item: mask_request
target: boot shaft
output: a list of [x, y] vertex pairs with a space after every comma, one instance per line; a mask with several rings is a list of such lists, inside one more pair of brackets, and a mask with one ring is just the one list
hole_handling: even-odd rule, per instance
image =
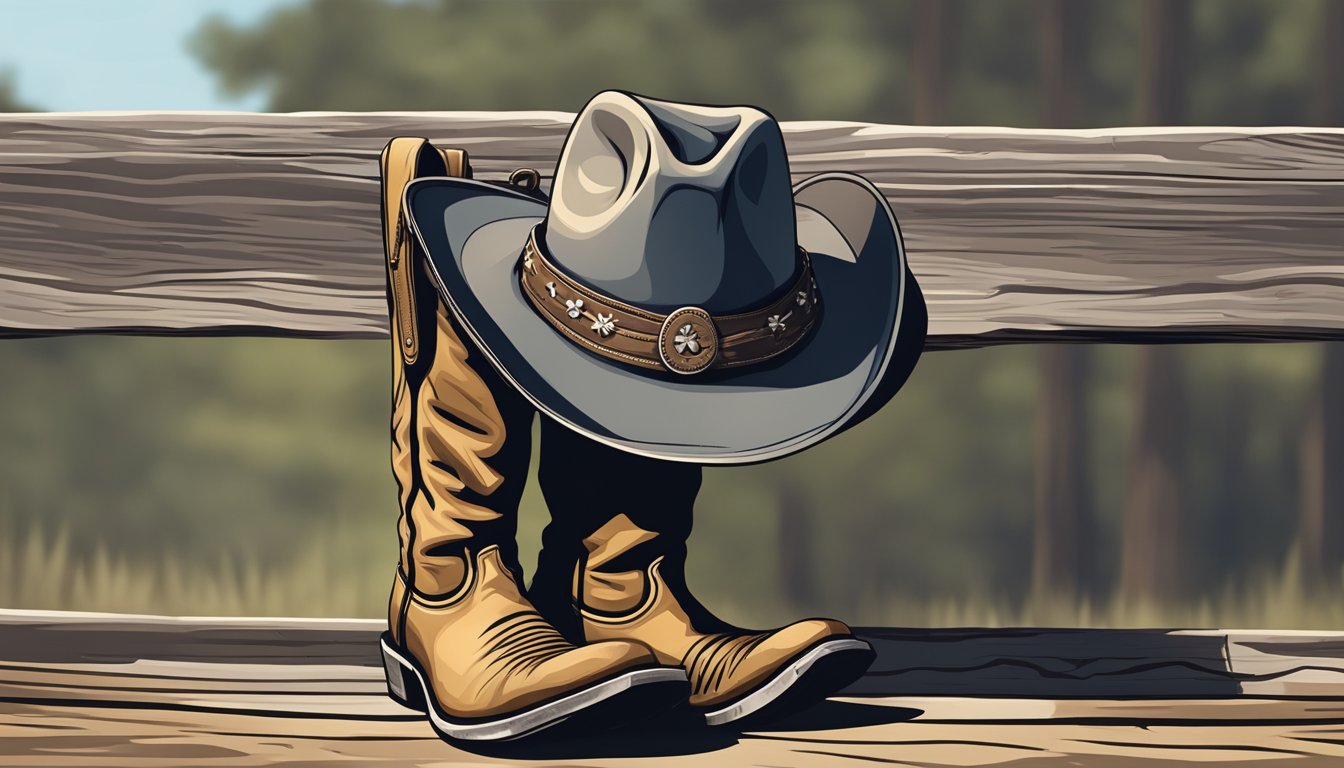
[[686, 620], [704, 631], [719, 631], [728, 628], [691, 596], [684, 579], [686, 543], [692, 529], [694, 504], [703, 476], [698, 465], [656, 460], [619, 451], [583, 437], [549, 419], [542, 419], [539, 481], [552, 519], [543, 532], [543, 545], [528, 597], [573, 641], [583, 641], [586, 635], [580, 615], [614, 616], [636, 609], [651, 593], [650, 569], [657, 561], [659, 581], [686, 613]]
[[533, 410], [469, 340], [430, 278], [424, 255], [401, 216], [401, 188], [413, 177], [428, 175], [471, 175], [461, 153], [437, 149], [420, 139], [395, 139], [385, 151], [382, 159], [385, 244], [387, 259], [387, 296], [393, 340], [392, 366], [391, 463], [398, 489], [400, 554], [398, 583], [390, 600], [389, 621], [395, 640], [402, 638], [409, 594], [431, 599], [451, 593], [463, 584], [469, 569], [468, 542], [474, 551], [497, 545], [500, 559], [520, 579], [515, 537], [517, 509], [527, 474]]
[[686, 542], [692, 527], [692, 510], [702, 475], [698, 466], [658, 461], [622, 453], [576, 435], [552, 422], [543, 420], [540, 479], [553, 520], [544, 533], [544, 545], [529, 599], [573, 642], [634, 641], [649, 647], [660, 663], [686, 670], [692, 687], [688, 701], [711, 725], [733, 722], [774, 707], [786, 709], [801, 701], [805, 705], [848, 684], [872, 663], [872, 649], [839, 621], [807, 618], [773, 630], [745, 631], [715, 617], [692, 595], [685, 582]]
[[412, 366], [395, 361], [392, 427], [392, 463], [398, 486], [402, 571], [421, 593], [432, 595], [448, 593], [460, 586], [465, 568], [461, 547], [470, 540], [476, 548], [496, 544], [511, 569], [517, 570], [516, 517], [530, 461], [532, 409], [497, 374], [486, 359], [465, 338], [443, 302], [435, 299], [422, 330], [419, 359]]

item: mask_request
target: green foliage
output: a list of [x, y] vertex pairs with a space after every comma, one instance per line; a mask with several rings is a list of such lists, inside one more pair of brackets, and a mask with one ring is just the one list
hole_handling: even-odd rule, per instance
[[0, 113], [9, 112], [19, 112], [32, 111], [32, 107], [21, 102], [16, 94], [15, 75], [13, 71], [0, 69]]
[[[257, 27], [239, 27], [218, 16], [206, 19], [189, 44], [230, 95], [265, 91], [272, 110], [574, 110], [602, 88], [621, 88], [677, 100], [760, 104], [782, 119], [911, 121], [911, 0], [523, 0], [312, 0], [279, 9]], [[1256, 124], [1309, 123], [1320, 0], [1194, 0], [1189, 123]], [[946, 97], [948, 123], [1029, 126], [1039, 124], [1039, 5], [1032, 0], [959, 3]], [[1087, 7], [1086, 71], [1081, 74], [1081, 123], [1097, 126], [1134, 124], [1139, 64], [1139, 4], [1073, 0]]]
[[[388, 457], [389, 376], [387, 342], [79, 337], [0, 343], [0, 456], [0, 605], [183, 613], [378, 614], [395, 559], [395, 497]], [[1284, 566], [1293, 542], [1297, 443], [1304, 398], [1320, 359], [1314, 345], [1196, 346], [1185, 351], [1191, 387], [1198, 391], [1182, 425], [1189, 433], [1188, 507], [1196, 524], [1189, 549], [1199, 593], [1191, 605], [1129, 606], [1105, 590], [1081, 605], [1025, 604], [1031, 554], [1033, 421], [1036, 375], [1034, 348], [1018, 347], [927, 354], [902, 392], [876, 417], [814, 450], [768, 465], [707, 470], [691, 546], [691, 581], [708, 605], [762, 624], [802, 613], [840, 613], [860, 623], [1012, 623], [1023, 620], [1125, 624], [1163, 616], [1174, 624], [1245, 623], [1276, 605], [1266, 594], [1298, 595]], [[1092, 379], [1092, 452], [1103, 547], [1094, 554], [1105, 586], [1112, 582], [1126, 455], [1132, 348], [1098, 348]], [[800, 603], [782, 601], [777, 550], [776, 512], [782, 493], [804, 494], [812, 529], [812, 593]], [[529, 568], [546, 515], [534, 477], [525, 496], [520, 539]], [[1330, 613], [1303, 600], [1277, 606], [1294, 626], [1318, 626]]]
[[187, 563], [243, 554], [266, 561], [279, 561], [305, 539], [347, 521], [362, 522], [382, 510], [385, 533], [368, 544], [386, 563], [395, 561], [395, 534], [387, 517], [392, 491], [385, 421], [389, 410], [385, 345], [366, 342], [324, 345], [300, 340], [82, 337], [41, 340], [9, 340], [0, 345], [0, 403], [0, 440], [6, 460], [0, 494], [0, 516], [15, 521], [33, 519], [66, 531], [72, 552], [90, 552], [100, 545], [137, 554], [174, 552]]
[[615, 87], [682, 100], [763, 104], [782, 118], [872, 119], [874, 103], [903, 104], [902, 67], [887, 39], [898, 31], [903, 5], [873, 2], [821, 4], [803, 1], [715, 3], [707, 0], [548, 0], [544, 2], [436, 2], [391, 4], [372, 0], [317, 0], [276, 12], [260, 28], [239, 28], [218, 17], [206, 21], [191, 44], [232, 95], [264, 87], [276, 111], [320, 109], [369, 110], [544, 109], [573, 111], [598, 90]]

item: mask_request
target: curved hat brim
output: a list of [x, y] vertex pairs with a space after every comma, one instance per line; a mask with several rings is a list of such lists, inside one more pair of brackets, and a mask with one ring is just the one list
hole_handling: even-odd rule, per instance
[[586, 352], [561, 336], [532, 309], [521, 292], [516, 267], [530, 229], [546, 217], [546, 204], [501, 186], [457, 178], [425, 178], [410, 183], [405, 190], [405, 208], [441, 291], [466, 331], [508, 380], [540, 410], [586, 436], [625, 451], [662, 459], [707, 464], [749, 464], [792, 454], [850, 426], [879, 387], [901, 344], [923, 346], [922, 326], [914, 338], [898, 338], [910, 281], [898, 225], [881, 193], [860, 176], [830, 172], [809, 178], [794, 188], [798, 241], [811, 255], [821, 305], [821, 318], [798, 349], [772, 363], [687, 377], [633, 369]]

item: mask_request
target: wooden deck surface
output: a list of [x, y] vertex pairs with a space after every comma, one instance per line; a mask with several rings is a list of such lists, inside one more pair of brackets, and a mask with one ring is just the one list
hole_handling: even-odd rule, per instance
[[201, 619], [36, 612], [0, 612], [0, 765], [46, 766], [307, 765], [355, 764], [440, 765], [748, 766], [883, 765], [944, 766], [1142, 766], [1195, 762], [1220, 765], [1344, 765], [1344, 633], [1084, 630], [862, 630], [880, 651], [870, 675], [836, 698], [791, 718], [744, 732], [695, 728], [676, 718], [569, 742], [545, 741], [488, 753], [469, 753], [439, 741], [422, 719], [386, 699], [374, 642], [379, 622], [350, 620]]

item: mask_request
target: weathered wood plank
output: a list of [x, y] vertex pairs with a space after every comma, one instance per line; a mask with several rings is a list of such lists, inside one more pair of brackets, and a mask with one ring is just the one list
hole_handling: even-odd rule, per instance
[[991, 630], [869, 628], [861, 631], [878, 649], [879, 657], [867, 676], [848, 689], [851, 693], [905, 695], [1035, 696], [1052, 698], [1076, 696], [1147, 697], [1303, 696], [1344, 697], [1344, 632], [1193, 630], [1006, 629]]
[[[794, 123], [784, 125], [795, 177], [836, 169], [863, 171], [885, 191], [902, 221], [914, 268], [929, 298], [931, 346], [948, 347], [1027, 341], [1180, 341], [1344, 338], [1344, 130], [1309, 128], [1167, 128], [1066, 131], [878, 126], [847, 123]], [[385, 334], [377, 216], [375, 157], [387, 137], [421, 134], [472, 151], [481, 177], [497, 178], [521, 164], [549, 173], [571, 116], [556, 113], [289, 114], [115, 114], [0, 115], [0, 336], [81, 332], [285, 335], [371, 337]]]
[[[508, 765], [523, 759], [535, 765], [651, 765], [815, 766], [843, 762], [933, 766], [974, 765], [1145, 766], [1196, 761], [1248, 766], [1269, 759], [1313, 766], [1344, 759], [1344, 689], [1326, 698], [1180, 698], [1148, 699], [875, 695], [838, 697], [790, 718], [744, 732], [696, 728], [677, 716], [584, 740], [546, 741], [479, 755], [440, 742], [422, 720], [385, 697], [374, 644], [380, 621], [350, 620], [178, 618], [0, 610], [0, 765], [324, 765], [334, 763], [424, 765]], [[1135, 675], [1142, 661], [1182, 659], [1211, 673], [1245, 655], [1267, 675], [1308, 658], [1330, 670], [1339, 667], [1344, 633], [1190, 632], [1070, 630], [873, 630], [863, 632], [880, 647], [877, 671], [940, 665], [948, 689], [972, 691], [996, 664], [1024, 663], [1055, 676], [1080, 677], [1095, 661], [1110, 664], [1110, 675]]]
[[580, 741], [552, 742], [500, 750], [495, 754], [471, 754], [439, 741], [424, 722], [320, 717], [272, 717], [250, 714], [0, 701], [0, 764], [31, 766], [254, 766], [280, 764], [289, 766], [362, 765], [507, 765], [568, 766], [786, 766], [792, 768], [844, 764], [883, 764], [921, 766], [1075, 766], [1115, 768], [1203, 763], [1224, 766], [1260, 766], [1266, 759], [1306, 766], [1330, 765], [1344, 758], [1344, 729], [1337, 723], [1203, 721], [1160, 723], [1142, 720], [1108, 724], [1042, 722], [1012, 723], [923, 722], [900, 710], [887, 719], [836, 712], [821, 729], [800, 722], [744, 733], [649, 726]]
[[[1221, 630], [989, 629], [917, 629], [859, 628], [859, 634], [872, 642], [879, 656], [867, 675], [845, 693], [870, 696], [992, 696], [1058, 699], [1111, 697], [1166, 698], [1285, 696], [1344, 700], [1344, 632], [1284, 632]], [[184, 688], [171, 681], [182, 677], [209, 689], [246, 695], [286, 680], [297, 684], [349, 683], [353, 693], [381, 692], [377, 638], [384, 624], [376, 620], [224, 619], [0, 610], [0, 685], [29, 686], [54, 682], [54, 676], [66, 676], [86, 690], [116, 691], [117, 683], [91, 679], [113, 671], [129, 680], [145, 678], [161, 681], [150, 687], [167, 696]]]

